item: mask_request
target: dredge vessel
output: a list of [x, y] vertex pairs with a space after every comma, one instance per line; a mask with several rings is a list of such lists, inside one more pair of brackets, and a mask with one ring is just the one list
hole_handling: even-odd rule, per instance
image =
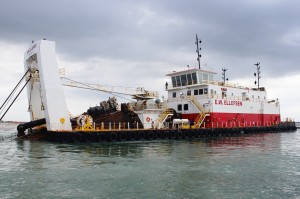
[[[121, 88], [82, 83], [61, 77], [56, 60], [55, 49], [55, 41], [41, 40], [33, 43], [25, 53], [25, 75], [29, 108], [31, 122], [18, 125], [18, 134], [20, 138], [37, 136], [41, 139], [63, 142], [80, 142], [89, 141], [93, 142], [154, 139], [175, 139], [222, 136], [226, 136], [253, 133], [286, 131], [295, 130], [295, 122], [281, 122], [280, 111], [280, 104], [278, 99], [268, 99], [266, 89], [259, 86], [260, 72], [260, 66], [257, 62], [257, 86], [253, 88], [227, 83], [225, 76], [226, 69], [223, 69], [223, 81], [215, 81], [216, 72], [200, 69], [199, 41], [196, 35], [199, 68], [191, 68], [166, 74], [171, 79], [165, 83], [165, 88], [168, 93], [168, 99], [159, 100], [158, 92], [150, 91], [140, 87], [135, 89]], [[131, 95], [134, 100], [128, 103], [123, 103], [119, 105], [116, 98], [112, 97], [96, 106], [88, 108], [82, 115], [74, 117], [69, 116], [62, 85], [102, 91]], [[28, 129], [27, 136], [24, 132]]]

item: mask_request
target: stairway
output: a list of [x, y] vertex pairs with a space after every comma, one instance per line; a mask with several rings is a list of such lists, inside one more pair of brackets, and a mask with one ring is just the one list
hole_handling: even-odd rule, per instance
[[203, 122], [206, 117], [206, 116], [210, 115], [205, 113], [200, 113], [197, 117], [194, 122], [194, 124], [196, 128], [200, 128]]
[[164, 110], [160, 115], [156, 121], [156, 126], [154, 127], [158, 129], [162, 128], [162, 126], [165, 121], [168, 117], [173, 115], [173, 109], [168, 108]]
[[198, 116], [196, 118], [194, 122], [194, 124], [196, 128], [200, 128], [203, 122], [207, 115], [208, 117], [209, 115], [209, 113], [208, 112], [198, 100], [193, 96], [188, 96], [188, 99], [192, 101], [192, 102], [199, 111], [200, 112]]
[[196, 106], [199, 111], [203, 113], [207, 112], [207, 111], [199, 101], [193, 96], [187, 96], [188, 100], [191, 100], [195, 106]]

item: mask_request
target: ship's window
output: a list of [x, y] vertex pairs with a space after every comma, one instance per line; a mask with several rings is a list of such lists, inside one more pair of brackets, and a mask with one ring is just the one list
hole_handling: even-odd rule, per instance
[[182, 105], [180, 104], [178, 104], [177, 110], [180, 111], [182, 111]]
[[181, 80], [182, 86], [186, 86], [187, 84], [187, 79], [185, 74], [183, 75], [181, 75]]
[[203, 89], [199, 89], [199, 95], [203, 95]]
[[198, 89], [197, 89], [195, 90], [194, 91], [194, 95], [198, 95], [199, 91], [198, 93]]
[[231, 93], [231, 96], [233, 96], [233, 93]]
[[180, 76], [176, 76], [176, 86], [179, 87], [181, 86], [181, 83]]
[[188, 96], [192, 95], [191, 94], [191, 90], [188, 90], [187, 93]]
[[188, 110], [188, 104], [184, 104], [184, 110]]
[[192, 83], [192, 74], [187, 74], [187, 77], [188, 85], [191, 85]]
[[204, 88], [204, 94], [208, 94], [208, 88]]
[[252, 95], [253, 100], [254, 99], [254, 95]]
[[192, 73], [192, 78], [193, 84], [197, 84], [197, 80], [196, 73]]
[[203, 74], [203, 80], [206, 81], [208, 80], [208, 74]]
[[176, 98], [176, 92], [173, 92], [173, 98]]
[[222, 98], [226, 98], [227, 97], [227, 93], [224, 91], [222, 91]]
[[175, 77], [172, 77], [172, 86], [175, 87], [176, 87], [176, 81]]
[[198, 76], [200, 85], [201, 83], [202, 85], [202, 78], [203, 80], [202, 75], [202, 73], [199, 73]]
[[213, 76], [214, 75], [210, 74], [209, 74], [208, 78], [209, 76], [209, 81], [213, 81]]

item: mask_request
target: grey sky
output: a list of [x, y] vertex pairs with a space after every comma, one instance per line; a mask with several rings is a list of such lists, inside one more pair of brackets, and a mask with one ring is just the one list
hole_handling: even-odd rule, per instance
[[[29, 46], [31, 41], [45, 38], [56, 41], [59, 65], [67, 68], [67, 75], [78, 80], [113, 85], [142, 86], [160, 90], [163, 86], [166, 79], [164, 74], [175, 69], [183, 69], [186, 65], [197, 66], [194, 40], [196, 32], [202, 40], [202, 65], [220, 73], [222, 67], [228, 68], [228, 76], [230, 80], [248, 78], [249, 82], [253, 82], [254, 63], [260, 62], [262, 67], [262, 77], [276, 78], [286, 75], [299, 74], [300, 52], [300, 14], [299, 10], [300, 2], [295, 0], [225, 0], [213, 0], [209, 1], [199, 0], [153, 0], [149, 1], [143, 0], [113, 1], [91, 0], [35, 1], [31, 0], [23, 1], [12, 0], [1, 2], [0, 15], [0, 41], [8, 45]], [[22, 76], [23, 65], [15, 71], [9, 69], [9, 73], [16, 82], [16, 76]], [[15, 60], [17, 66], [23, 64], [23, 60]], [[0, 68], [5, 71], [5, 65], [0, 61]], [[9, 79], [9, 75], [4, 78]], [[14, 83], [8, 87], [13, 87]], [[4, 94], [1, 98], [6, 98]]]

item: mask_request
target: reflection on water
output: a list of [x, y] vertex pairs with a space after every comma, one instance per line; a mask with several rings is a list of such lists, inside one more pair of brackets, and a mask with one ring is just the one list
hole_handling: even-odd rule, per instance
[[33, 141], [8, 141], [0, 142], [0, 183], [1, 198], [295, 198], [300, 195], [299, 185], [300, 181], [300, 132], [293, 133], [250, 135], [239, 137], [186, 141], [166, 141], [140, 142], [111, 143], [77, 144], [57, 144]]

